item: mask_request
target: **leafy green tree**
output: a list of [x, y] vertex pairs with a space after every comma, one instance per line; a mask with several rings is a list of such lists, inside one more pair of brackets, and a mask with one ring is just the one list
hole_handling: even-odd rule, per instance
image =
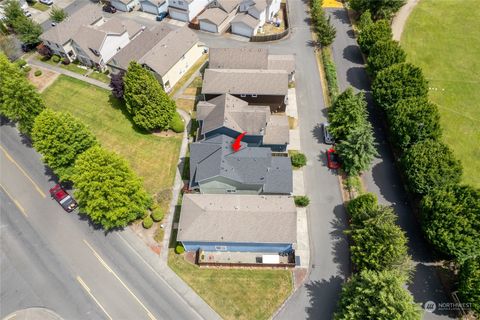
[[408, 186], [411, 191], [417, 194], [424, 195], [436, 188], [443, 186], [460, 182], [462, 171], [461, 163], [456, 159], [453, 153], [447, 145], [439, 141], [433, 140], [425, 140], [417, 143], [407, 150], [401, 160], [402, 165], [406, 176]]
[[15, 30], [20, 36], [21, 41], [26, 44], [30, 45], [37, 44], [41, 41], [39, 38], [43, 31], [41, 26], [37, 23], [30, 19], [26, 17], [20, 20], [16, 26]]
[[345, 140], [341, 140], [336, 146], [336, 150], [342, 162], [342, 167], [346, 174], [350, 176], [354, 176], [358, 175], [369, 168], [373, 160], [378, 154], [375, 145], [372, 126], [369, 122], [365, 121], [357, 127], [352, 129], [350, 133], [347, 136]]
[[362, 13], [359, 19], [358, 27], [360, 31], [364, 29], [369, 25], [370, 25], [373, 23], [372, 16], [370, 10], [366, 10], [366, 11]]
[[436, 140], [440, 138], [442, 133], [440, 122], [440, 116], [436, 105], [423, 98], [408, 98], [398, 101], [388, 112], [390, 130], [394, 143], [402, 149], [405, 150], [415, 143], [429, 139]]
[[392, 31], [389, 22], [385, 20], [379, 20], [373, 23], [365, 25], [360, 31], [358, 38], [358, 43], [363, 53], [368, 55], [370, 52], [370, 50], [376, 42], [381, 41], [386, 41], [392, 39]]
[[352, 218], [363, 215], [363, 213], [376, 210], [378, 209], [378, 200], [376, 195], [372, 193], [365, 193], [358, 196], [350, 201], [347, 206], [347, 210], [349, 214]]
[[97, 144], [96, 138], [82, 122], [69, 113], [59, 112], [55, 112], [49, 109], [46, 109], [36, 117], [32, 132], [32, 138], [35, 149], [41, 153], [45, 162], [54, 172], [60, 176], [62, 180], [69, 180], [72, 173], [74, 162], [79, 155], [91, 147]]
[[175, 102], [169, 98], [159, 83], [151, 73], [136, 62], [132, 61], [129, 66], [127, 72], [124, 77], [124, 98], [128, 112], [131, 114], [134, 123], [140, 128], [146, 131], [151, 131], [157, 129], [163, 130], [168, 129], [176, 110]]
[[325, 47], [330, 45], [332, 44], [334, 40], [336, 35], [336, 31], [335, 27], [331, 24], [331, 19], [330, 17], [326, 18], [324, 13], [323, 13], [316, 23], [315, 28], [317, 34], [318, 40], [318, 41], [321, 45]]
[[389, 19], [405, 4], [406, 0], [376, 0], [378, 1], [370, 0], [347, 0], [351, 8], [361, 13], [366, 11], [370, 11], [377, 20], [378, 18]]
[[68, 14], [61, 8], [54, 6], [53, 6], [50, 12], [50, 17], [53, 22], [59, 23], [66, 19], [68, 16]]
[[386, 40], [384, 41], [378, 41], [371, 47], [369, 55], [367, 59], [367, 66], [372, 75], [376, 75], [379, 71], [383, 69], [391, 66], [398, 63], [402, 63], [406, 61], [406, 55], [405, 51], [401, 48], [397, 41], [391, 40]]
[[480, 256], [480, 190], [473, 187], [454, 184], [433, 190], [422, 199], [421, 207], [422, 226], [426, 235], [430, 242], [440, 251], [455, 258], [460, 261]]
[[45, 107], [43, 101], [33, 85], [30, 84], [18, 67], [10, 62], [6, 56], [0, 53], [0, 114], [10, 119], [19, 123], [19, 130], [25, 134], [29, 134], [33, 126], [35, 118], [38, 114], [42, 112]]
[[479, 314], [480, 314], [480, 255], [475, 258], [471, 258], [467, 260], [461, 265], [460, 272], [460, 281], [459, 290], [460, 300], [464, 303], [470, 303], [473, 310]]
[[421, 98], [427, 98], [428, 90], [428, 84], [424, 77], [421, 69], [409, 63], [403, 63], [394, 65], [379, 71], [372, 85], [373, 96], [376, 104], [388, 112], [388, 109], [400, 100], [412, 97]]
[[323, 16], [324, 16], [324, 11], [322, 6], [323, 2], [322, 0], [311, 0], [311, 15], [313, 24], [315, 25], [318, 20]]
[[329, 110], [329, 119], [330, 125], [329, 129], [331, 133], [337, 141], [345, 140], [348, 134], [354, 129], [365, 123], [368, 115], [367, 112], [367, 105], [363, 93], [354, 94], [353, 89], [352, 88], [348, 88], [336, 98]]
[[75, 195], [79, 203], [80, 210], [90, 217], [93, 222], [101, 225], [104, 229], [108, 230], [125, 226], [136, 219], [144, 217], [152, 202], [151, 198], [143, 188], [141, 179], [137, 177], [123, 158], [112, 152], [107, 151], [99, 146], [94, 146], [83, 153], [79, 155], [75, 163], [72, 179], [75, 185]]
[[386, 320], [421, 320], [421, 311], [414, 301], [411, 295], [404, 286], [405, 277], [395, 272], [389, 271], [378, 272], [365, 270], [354, 276], [343, 286], [339, 302], [338, 309], [334, 316], [334, 320], [363, 320], [367, 319]]
[[21, 9], [19, 1], [13, 0], [7, 0], [4, 7], [5, 17], [5, 23], [9, 26], [13, 28], [15, 27], [15, 25], [16, 21], [20, 18], [24, 18], [25, 16], [22, 9]]

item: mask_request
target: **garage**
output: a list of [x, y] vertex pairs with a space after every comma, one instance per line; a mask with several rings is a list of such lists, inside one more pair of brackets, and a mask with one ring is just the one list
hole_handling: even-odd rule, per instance
[[226, 20], [229, 16], [226, 12], [219, 8], [209, 8], [204, 11], [198, 18], [200, 25], [200, 29], [208, 32], [217, 33], [223, 31], [219, 28]]
[[259, 22], [259, 21], [248, 14], [238, 14], [233, 20], [231, 24], [232, 28], [231, 29], [231, 33], [251, 38], [256, 32], [258, 28]]
[[188, 13], [187, 11], [174, 8], [170, 7], [169, 10], [169, 14], [172, 19], [174, 19], [187, 22], [189, 21], [188, 17]]
[[199, 18], [200, 28], [200, 30], [206, 31], [214, 33], [217, 33], [218, 31], [218, 29], [216, 25], [210, 21], [205, 19], [200, 20]]
[[142, 0], [140, 1], [141, 9], [142, 11], [148, 13], [155, 14], [153, 15], [157, 15], [161, 12], [159, 12], [159, 8], [164, 1], [160, 0], [160, 1], [151, 0], [151, 1], [146, 0]]

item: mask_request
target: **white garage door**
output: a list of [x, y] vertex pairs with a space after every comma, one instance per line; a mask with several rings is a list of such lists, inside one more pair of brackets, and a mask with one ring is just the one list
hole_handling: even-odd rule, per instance
[[188, 14], [187, 12], [174, 10], [170, 8], [169, 12], [170, 18], [178, 20], [188, 22]]
[[208, 21], [205, 21], [201, 20], [200, 23], [200, 29], [206, 31], [214, 33], [217, 33], [217, 26], [214, 24]]
[[235, 34], [241, 35], [247, 37], [251, 37], [253, 33], [253, 30], [248, 26], [242, 23], [232, 23], [232, 28], [231, 32]]
[[153, 14], [158, 15], [158, 10], [157, 6], [154, 5], [147, 1], [142, 1], [141, 3], [142, 11]]

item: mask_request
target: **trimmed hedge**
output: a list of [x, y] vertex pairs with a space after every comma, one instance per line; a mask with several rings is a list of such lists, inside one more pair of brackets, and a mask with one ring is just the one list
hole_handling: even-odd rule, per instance
[[162, 220], [164, 216], [164, 213], [162, 209], [158, 206], [154, 208], [151, 214], [153, 221], [158, 222]]
[[36, 70], [34, 73], [35, 76], [37, 77], [42, 75], [42, 71], [40, 70]]
[[338, 94], [339, 89], [338, 88], [337, 75], [336, 71], [336, 67], [332, 59], [323, 51], [322, 52], [322, 58], [324, 66], [326, 80], [327, 82], [327, 86], [329, 93], [330, 99], [334, 99]]
[[53, 55], [52, 58], [51, 58], [54, 63], [58, 63], [61, 59], [60, 56], [56, 55]]
[[185, 250], [182, 244], [178, 243], [177, 244], [175, 248], [175, 253], [180, 254], [184, 253], [185, 251]]
[[306, 196], [295, 196], [294, 199], [295, 205], [299, 207], [305, 207], [309, 205], [310, 201], [308, 197]]
[[348, 203], [347, 208], [348, 213], [353, 217], [359, 216], [360, 215], [366, 211], [369, 211], [374, 210], [378, 208], [378, 200], [376, 195], [372, 193], [365, 193], [353, 199]]
[[152, 227], [154, 222], [153, 221], [153, 220], [151, 216], [148, 216], [144, 218], [142, 223], [144, 228], [147, 229], [151, 228]]
[[306, 165], [307, 161], [307, 160], [306, 156], [302, 153], [296, 153], [291, 156], [291, 160], [292, 166], [294, 166], [296, 168], [300, 168]]
[[184, 131], [185, 127], [184, 122], [181, 116], [176, 112], [173, 117], [170, 123], [170, 127], [173, 131], [177, 133], [181, 133]]

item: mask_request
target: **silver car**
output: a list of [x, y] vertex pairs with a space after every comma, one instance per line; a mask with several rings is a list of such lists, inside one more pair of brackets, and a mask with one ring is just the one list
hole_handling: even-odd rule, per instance
[[328, 122], [324, 122], [326, 123], [322, 123], [323, 135], [325, 144], [334, 144], [334, 142], [335, 142], [333, 137], [328, 130], [329, 124]]

